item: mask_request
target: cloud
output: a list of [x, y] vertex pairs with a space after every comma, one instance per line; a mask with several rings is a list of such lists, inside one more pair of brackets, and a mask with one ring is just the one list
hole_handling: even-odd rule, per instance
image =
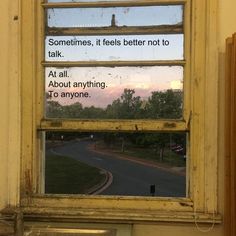
[[[135, 89], [135, 96], [139, 96], [146, 101], [153, 91], [161, 91], [169, 89], [182, 89], [183, 85], [183, 68], [179, 66], [168, 67], [166, 66], [154, 66], [150, 67], [117, 67], [113, 68], [109, 67], [82, 67], [64, 68], [60, 69], [56, 68], [46, 68], [46, 77], [45, 90], [47, 91], [52, 90], [58, 93], [59, 97], [52, 97], [51, 99], [64, 105], [68, 105], [79, 101], [84, 107], [89, 106], [101, 107], [104, 108], [113, 101], [121, 96], [125, 88], [131, 89]], [[82, 92], [89, 92], [89, 97], [73, 97], [73, 99], [68, 98], [61, 98], [60, 94], [63, 92], [67, 92], [76, 95]], [[50, 81], [63, 82], [67, 85], [69, 80], [71, 87], [48, 87]], [[67, 69], [69, 77], [64, 78], [64, 77], [61, 78], [57, 75]], [[56, 77], [49, 77], [50, 71], [56, 72]], [[74, 87], [72, 84], [76, 82], [78, 86]], [[104, 83], [106, 87], [103, 88]]]

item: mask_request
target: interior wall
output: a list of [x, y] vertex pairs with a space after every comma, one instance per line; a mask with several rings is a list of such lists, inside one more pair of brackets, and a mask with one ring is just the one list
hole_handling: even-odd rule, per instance
[[[0, 180], [0, 192], [2, 193], [0, 199], [0, 207], [3, 207], [5, 203], [5, 197], [3, 197], [7, 192], [6, 184], [7, 174], [5, 170], [6, 170], [7, 162], [7, 138], [8, 140], [7, 123], [8, 111], [7, 106], [8, 102], [7, 97], [8, 97], [8, 93], [7, 89], [2, 89], [1, 94], [1, 95], [3, 99], [0, 99], [0, 105], [3, 115], [1, 118], [0, 129], [1, 129], [0, 136], [0, 155], [1, 159], [0, 172], [1, 177]], [[0, 44], [3, 46], [1, 51], [2, 55], [7, 56], [8, 52], [6, 45], [8, 45], [8, 28], [7, 28], [5, 23], [3, 23], [1, 27], [0, 28]], [[1, 56], [0, 58], [1, 64], [0, 62], [1, 70], [1, 87], [3, 88], [7, 88], [8, 86], [7, 79], [8, 75], [7, 70], [7, 63], [3, 61], [3, 56]], [[8, 16], [6, 12], [6, 6], [4, 6], [3, 1], [0, 1], [0, 6], [3, 11], [1, 15], [0, 16], [0, 21], [2, 22], [7, 22], [5, 21], [8, 17]]]
[[219, 43], [220, 51], [223, 52], [225, 51], [225, 40], [226, 38], [231, 36], [233, 32], [236, 32], [236, 23], [235, 25], [236, 19], [236, 13], [235, 15], [236, 7], [236, 1], [234, 0], [219, 0]]
[[219, 128], [219, 136], [218, 134], [219, 140], [219, 174], [220, 172], [219, 180], [219, 184], [221, 191], [219, 191], [220, 197], [219, 196], [219, 205], [223, 214], [224, 210], [224, 202], [220, 200], [220, 199], [224, 199], [224, 171], [228, 171], [224, 169], [224, 126], [225, 118], [224, 120], [225, 108], [225, 80], [224, 82], [225, 74], [225, 42], [226, 38], [231, 37], [236, 31], [236, 13], [235, 15], [236, 7], [236, 0], [219, 0], [219, 38], [219, 69], [218, 67], [219, 75], [219, 121], [220, 119]]
[[[220, 132], [219, 136], [220, 142], [219, 141], [220, 147], [219, 151], [220, 149], [219, 157], [220, 167], [223, 168], [224, 164], [224, 158], [223, 160], [224, 154], [223, 149], [224, 143], [224, 132], [223, 128], [224, 124], [224, 96], [225, 92], [224, 79], [225, 67], [224, 63], [225, 59], [225, 42], [226, 38], [231, 37], [233, 33], [236, 33], [236, 13], [235, 15], [236, 7], [236, 1], [234, 0], [219, 0], [219, 69], [218, 67], [219, 73], [219, 90], [220, 94], [219, 95], [220, 117], [220, 121], [221, 121], [219, 125], [220, 127], [219, 132]], [[224, 176], [221, 177], [223, 178], [219, 178], [220, 184], [220, 186], [223, 186]], [[224, 171], [220, 169], [220, 174]]]
[[[1, 109], [0, 130], [0, 203], [0, 210], [9, 204], [17, 206], [19, 197], [19, 180], [20, 158], [20, 116], [20, 102], [21, 98], [20, 89], [20, 68], [19, 61], [20, 57], [19, 44], [20, 40], [19, 31], [20, 11], [18, 7], [18, 0], [0, 0], [0, 7], [1, 11], [0, 18], [1, 25], [0, 30], [0, 42], [1, 48], [0, 52], [1, 82], [1, 94], [0, 105]], [[219, 0], [219, 47], [220, 61], [219, 66], [220, 80], [219, 89], [220, 97], [219, 101], [220, 111], [220, 122], [219, 137], [220, 141], [219, 156], [219, 192], [220, 196], [219, 201], [220, 207], [220, 211], [223, 212], [223, 188], [224, 184], [223, 163], [224, 158], [223, 145], [223, 124], [224, 98], [224, 85], [223, 81], [224, 69], [223, 63], [224, 59], [225, 38], [232, 35], [233, 32], [236, 32], [236, 0]], [[138, 224], [133, 226], [133, 236], [173, 236], [171, 235], [192, 236], [206, 235], [213, 236], [223, 236], [223, 226], [216, 226], [207, 233], [200, 232], [195, 224], [175, 224]], [[211, 225], [207, 225], [207, 229], [210, 229]]]
[[162, 224], [158, 225], [135, 225], [133, 228], [133, 235], [136, 236], [175, 236], [173, 235], [180, 236], [190, 236], [188, 235], [195, 236], [199, 236], [203, 235], [208, 236], [223, 236], [223, 228], [220, 226], [207, 225], [207, 226], [191, 224], [184, 225], [182, 224], [175, 225], [171, 224]]

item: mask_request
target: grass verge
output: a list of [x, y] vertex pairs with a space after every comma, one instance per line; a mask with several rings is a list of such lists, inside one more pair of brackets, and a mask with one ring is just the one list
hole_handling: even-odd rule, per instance
[[186, 162], [183, 157], [175, 153], [171, 150], [169, 148], [165, 148], [163, 159], [164, 160], [160, 160], [160, 150], [156, 150], [149, 148], [143, 148], [135, 147], [130, 145], [126, 145], [126, 146], [122, 152], [121, 148], [122, 150], [121, 145], [113, 145], [113, 148], [106, 146], [103, 142], [99, 142], [96, 144], [96, 148], [102, 150], [104, 149], [113, 153], [115, 153], [121, 155], [125, 155], [130, 157], [139, 158], [145, 160], [149, 160], [154, 161], [158, 163], [161, 163], [166, 164], [170, 166], [180, 167], [184, 167], [186, 166]]
[[64, 194], [85, 194], [91, 188], [96, 185], [105, 180], [105, 173], [101, 173], [101, 170], [94, 167], [89, 166], [74, 159], [69, 157], [56, 155], [47, 155], [46, 158], [45, 181], [45, 193]]
[[128, 149], [123, 152], [119, 151], [121, 150], [117, 150], [114, 152], [121, 154], [128, 155], [128, 156], [142, 159], [151, 160], [159, 163], [163, 163], [167, 164], [171, 166], [181, 167], [186, 166], [185, 160], [180, 156], [168, 149], [166, 149], [164, 153], [163, 160], [160, 160], [159, 152], [155, 153], [157, 152], [151, 150], [139, 148], [126, 148]]

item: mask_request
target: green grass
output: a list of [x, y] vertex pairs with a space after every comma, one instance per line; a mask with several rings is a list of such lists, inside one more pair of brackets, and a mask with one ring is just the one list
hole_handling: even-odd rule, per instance
[[47, 155], [46, 158], [45, 182], [45, 193], [64, 194], [82, 194], [87, 193], [88, 190], [94, 186], [105, 180], [105, 174], [100, 172], [100, 170], [94, 167], [89, 166], [78, 161], [72, 158], [64, 156], [51, 155]]
[[155, 161], [161, 163], [165, 163], [172, 166], [176, 166], [181, 167], [186, 165], [185, 160], [180, 156], [166, 148], [164, 152], [164, 157], [162, 161], [160, 159], [159, 149], [157, 152], [151, 149], [129, 147], [123, 152], [122, 152], [118, 150], [116, 152], [120, 154], [124, 154], [129, 156], [138, 158], [143, 159]]
[[148, 160], [155, 161], [159, 163], [163, 163], [167, 164], [171, 166], [182, 167], [186, 166], [186, 163], [183, 157], [175, 153], [168, 148], [165, 148], [164, 155], [164, 157], [162, 161], [160, 159], [160, 150], [155, 150], [151, 148], [144, 148], [136, 147], [132, 145], [126, 144], [124, 152], [121, 151], [121, 145], [114, 145], [111, 149], [102, 142], [101, 142], [99, 143], [98, 143], [97, 147], [102, 149], [104, 148], [109, 150], [120, 155], [126, 155], [130, 157], [133, 157]]

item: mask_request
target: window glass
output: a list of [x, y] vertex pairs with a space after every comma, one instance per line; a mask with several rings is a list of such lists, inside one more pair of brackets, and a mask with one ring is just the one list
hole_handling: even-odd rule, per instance
[[[95, 129], [88, 133], [78, 133], [76, 128], [71, 127], [71, 132], [63, 132], [58, 125], [57, 132], [46, 132], [46, 154], [45, 187], [46, 193], [68, 194], [87, 194], [139, 196], [186, 197], [186, 143], [187, 135], [182, 127], [174, 133], [162, 133], [160, 129], [152, 133], [152, 125], [146, 133], [134, 132], [125, 133], [122, 127], [119, 133], [114, 133], [111, 128], [110, 132], [104, 133], [96, 129], [97, 122], [101, 122], [104, 126], [108, 121], [112, 128], [113, 122], [125, 122], [135, 123], [138, 118], [141, 125], [147, 119], [151, 121], [158, 119], [163, 128], [167, 119], [172, 119], [173, 125], [171, 129], [175, 130], [177, 121], [183, 118], [184, 94], [184, 52], [183, 9], [182, 5], [122, 7], [87, 7], [57, 8], [45, 9], [47, 20], [45, 27], [45, 77], [44, 81], [45, 97], [44, 117], [60, 119], [62, 127], [66, 127], [67, 122], [72, 122], [76, 126], [78, 119], [83, 119], [82, 123], [83, 129], [91, 121], [95, 123]], [[53, 120], [45, 120], [51, 129]]]
[[84, 67], [58, 68], [53, 67], [45, 69], [46, 112], [46, 116], [50, 118], [98, 118], [121, 119], [164, 119], [178, 119], [182, 117], [183, 95], [183, 68], [179, 66], [145, 66], [141, 67]]
[[[56, 8], [48, 9], [47, 13], [48, 19], [48, 26], [51, 27], [105, 27], [112, 26], [110, 27], [121, 26], [148, 26], [167, 25], [171, 25], [182, 24], [182, 16], [183, 14], [182, 5], [173, 5], [169, 6], [148, 6], [126, 7], [117, 7], [95, 8]], [[63, 16], [66, 16], [66, 21], [65, 19]]]
[[186, 133], [101, 133], [47, 132], [46, 137], [46, 172], [45, 183], [46, 193], [71, 194], [88, 194], [111, 195], [138, 196], [185, 197], [186, 143]]
[[183, 34], [174, 34], [172, 35], [120, 35], [98, 36], [46, 36], [46, 46], [45, 57], [46, 61], [119, 61], [126, 60], [130, 61], [137, 60], [183, 60]]

